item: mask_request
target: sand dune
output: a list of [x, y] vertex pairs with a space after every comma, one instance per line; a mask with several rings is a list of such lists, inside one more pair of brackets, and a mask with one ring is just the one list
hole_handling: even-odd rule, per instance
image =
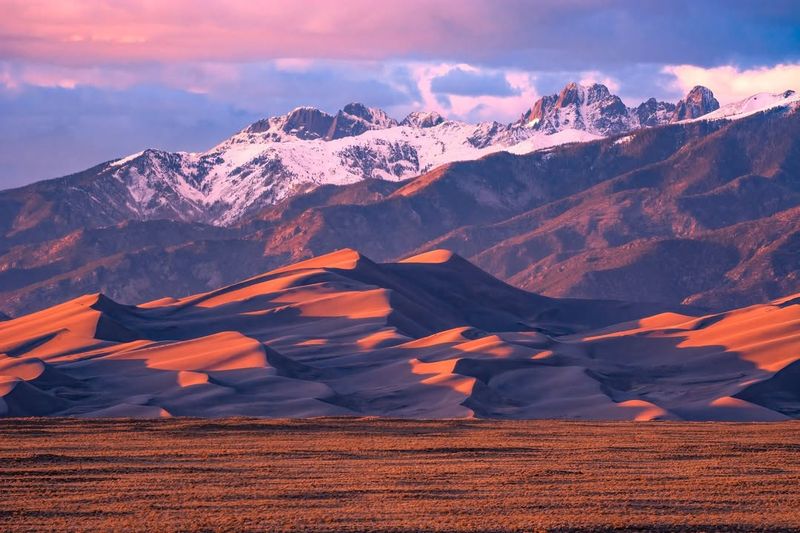
[[296, 417], [319, 416], [376, 416], [418, 418], [533, 418], [739, 420], [777, 420], [800, 415], [800, 298], [789, 297], [766, 304], [709, 315], [689, 309], [593, 300], [552, 299], [521, 291], [497, 280], [451, 252], [437, 249], [396, 263], [379, 264], [353, 250], [342, 250], [266, 273], [217, 290], [180, 299], [167, 297], [134, 307], [120, 305], [101, 294], [87, 295], [39, 312], [0, 323], [0, 416], [37, 416], [52, 415], [101, 417], [230, 416]]

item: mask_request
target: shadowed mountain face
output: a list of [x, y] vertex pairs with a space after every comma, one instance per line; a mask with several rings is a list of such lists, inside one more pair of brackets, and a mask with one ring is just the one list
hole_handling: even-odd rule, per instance
[[688, 94], [685, 98], [679, 101], [669, 122], [677, 122], [682, 120], [693, 119], [703, 116], [720, 108], [719, 102], [714, 97], [712, 92], [707, 88], [700, 86], [695, 86]]
[[[224, 228], [167, 220], [115, 223], [97, 207], [98, 225], [66, 232], [62, 229], [92, 206], [55, 201], [60, 189], [41, 195], [34, 210], [28, 200], [14, 218], [2, 218], [4, 236], [0, 241], [0, 310], [14, 317], [98, 289], [125, 304], [161, 296], [166, 291], [176, 296], [207, 290], [265, 270], [345, 247], [357, 248], [378, 261], [388, 261], [440, 247], [451, 249], [498, 277], [524, 289], [551, 296], [648, 301], [726, 308], [761, 302], [800, 290], [800, 114], [795, 105], [759, 112], [737, 120], [698, 120], [673, 124], [591, 142], [567, 145], [522, 155], [495, 153], [479, 160], [448, 164], [405, 182], [366, 180], [343, 186], [326, 185], [292, 197], [257, 213], [237, 226]], [[0, 201], [13, 204], [20, 193], [9, 190]]]
[[340, 250], [211, 291], [179, 299], [165, 298], [136, 306], [124, 306], [101, 294], [88, 295], [33, 314], [0, 323], [0, 416], [77, 416], [96, 417], [230, 416], [300, 417], [328, 415], [427, 418], [541, 418], [739, 420], [779, 420], [800, 413], [800, 403], [792, 379], [800, 349], [800, 297], [725, 313], [705, 315], [694, 309], [598, 300], [551, 299], [510, 287], [447, 250], [435, 250], [394, 263], [378, 264], [352, 250]]

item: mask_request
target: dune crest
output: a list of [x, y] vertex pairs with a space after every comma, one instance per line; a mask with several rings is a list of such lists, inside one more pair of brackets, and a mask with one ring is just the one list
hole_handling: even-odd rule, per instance
[[455, 257], [454, 253], [448, 250], [442, 249], [437, 249], [403, 259], [399, 262], [406, 263], [446, 263]]

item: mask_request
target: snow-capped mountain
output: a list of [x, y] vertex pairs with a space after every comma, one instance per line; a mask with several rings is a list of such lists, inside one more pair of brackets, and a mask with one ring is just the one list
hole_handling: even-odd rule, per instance
[[[447, 121], [434, 126], [397, 125], [376, 129], [374, 123], [353, 122], [347, 126], [351, 132], [364, 128], [361, 132], [339, 137], [344, 128], [333, 122], [326, 137], [309, 138], [321, 130], [315, 129], [318, 115], [309, 109], [296, 110], [272, 123], [265, 131], [253, 125], [204, 153], [170, 153], [151, 149], [109, 164], [102, 170], [98, 179], [112, 179], [127, 185], [129, 197], [126, 204], [137, 219], [167, 218], [229, 225], [248, 213], [297, 193], [322, 184], [349, 184], [369, 177], [394, 181], [412, 177], [441, 164], [457, 160], [469, 160], [504, 148], [512, 151], [529, 150], [570, 142], [587, 141], [598, 137], [583, 131], [572, 130], [548, 136], [530, 130], [516, 129], [515, 135], [507, 128]], [[292, 116], [301, 113], [312, 120], [301, 124]], [[517, 150], [514, 146], [534, 138], [535, 144], [522, 144]]]
[[714, 111], [719, 105], [708, 88], [696, 87], [677, 106], [651, 99], [634, 108], [628, 108], [603, 85], [582, 86], [571, 82], [558, 95], [544, 96], [514, 124], [490, 122], [475, 124], [447, 120], [436, 112], [415, 112], [398, 122], [381, 110], [352, 102], [333, 115], [311, 107], [297, 108], [285, 115], [259, 120], [206, 152], [171, 152], [149, 149], [112, 162], [105, 163], [78, 174], [52, 181], [48, 187], [59, 187], [58, 182], [63, 181], [62, 207], [77, 221], [83, 211], [90, 209], [101, 224], [111, 224], [126, 220], [166, 219], [229, 226], [270, 205], [323, 184], [347, 184], [370, 178], [397, 181], [416, 176], [444, 163], [478, 158], [500, 150], [521, 154], [562, 144], [587, 141], [696, 117], [716, 117], [735, 118], [738, 114], [791, 102], [794, 92], [754, 96], [743, 102]]
[[732, 103], [721, 107], [717, 107], [714, 111], [696, 118], [700, 120], [739, 119], [753, 114], [766, 111], [773, 108], [797, 105], [800, 101], [800, 94], [793, 90], [788, 90], [781, 93], [758, 93], [747, 98], [741, 101]]
[[644, 103], [635, 110], [629, 109], [603, 85], [581, 86], [571, 82], [559, 95], [540, 99], [523, 120], [510, 124], [491, 122], [472, 124], [447, 120], [436, 112], [413, 112], [399, 123], [381, 110], [356, 103], [348, 104], [334, 115], [309, 107], [297, 108], [284, 115], [258, 121], [208, 151], [199, 153], [172, 153], [156, 150], [147, 150], [108, 164], [100, 173], [99, 179], [109, 178], [126, 186], [128, 192], [123, 208], [135, 219], [167, 218], [228, 225], [255, 211], [289, 196], [323, 184], [345, 184], [368, 178], [396, 181], [412, 177], [444, 163], [475, 159], [500, 150], [522, 153], [571, 142], [585, 142], [609, 135], [624, 133], [636, 128], [667, 123], [674, 106], [653, 100]]
[[331, 115], [315, 108], [309, 107], [300, 107], [283, 116], [269, 118], [256, 122], [244, 130], [242, 134], [258, 134], [261, 139], [279, 142], [298, 139], [305, 140], [311, 140], [320, 139], [328, 141], [358, 135], [370, 130], [387, 129], [398, 125], [397, 121], [388, 116], [383, 110], [367, 107], [359, 103], [350, 103], [335, 115]]
[[[476, 124], [445, 120], [439, 113], [414, 112], [399, 123], [381, 110], [353, 102], [334, 115], [312, 108], [298, 108], [285, 115], [258, 121], [204, 153], [175, 153], [150, 149], [100, 166], [93, 189], [106, 179], [126, 189], [121, 196], [116, 187], [114, 197], [103, 198], [104, 203], [119, 206], [128, 217], [140, 220], [163, 218], [228, 225], [255, 211], [289, 196], [323, 184], [346, 184], [368, 178], [396, 181], [419, 175], [439, 165], [458, 160], [471, 160], [499, 150], [521, 153], [560, 144], [593, 140], [600, 136], [584, 130], [567, 128], [556, 134], [495, 122]], [[101, 190], [93, 193], [96, 199], [104, 196]]]
[[597, 83], [587, 86], [570, 83], [558, 94], [545, 96], [536, 101], [532, 108], [525, 112], [515, 124], [519, 126], [550, 134], [567, 129], [575, 129], [588, 132], [598, 136], [619, 135], [639, 128], [660, 126], [668, 123], [700, 117], [719, 108], [719, 104], [710, 89], [700, 86], [694, 87], [677, 105], [652, 98], [635, 107], [627, 107], [618, 96], [611, 94], [607, 87]]

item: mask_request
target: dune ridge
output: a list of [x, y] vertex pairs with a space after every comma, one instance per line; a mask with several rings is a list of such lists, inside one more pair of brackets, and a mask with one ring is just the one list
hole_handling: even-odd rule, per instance
[[0, 416], [153, 417], [180, 416], [258, 416], [262, 417], [377, 416], [400, 418], [571, 418], [621, 420], [778, 420], [800, 416], [800, 389], [795, 385], [800, 369], [800, 296], [790, 296], [761, 305], [712, 314], [688, 307], [542, 297], [505, 284], [448, 250], [434, 250], [394, 263], [376, 263], [354, 250], [344, 249], [256, 276], [216, 290], [179, 299], [167, 297], [137, 306], [120, 305], [102, 294], [89, 294], [42, 311], [0, 323]]

